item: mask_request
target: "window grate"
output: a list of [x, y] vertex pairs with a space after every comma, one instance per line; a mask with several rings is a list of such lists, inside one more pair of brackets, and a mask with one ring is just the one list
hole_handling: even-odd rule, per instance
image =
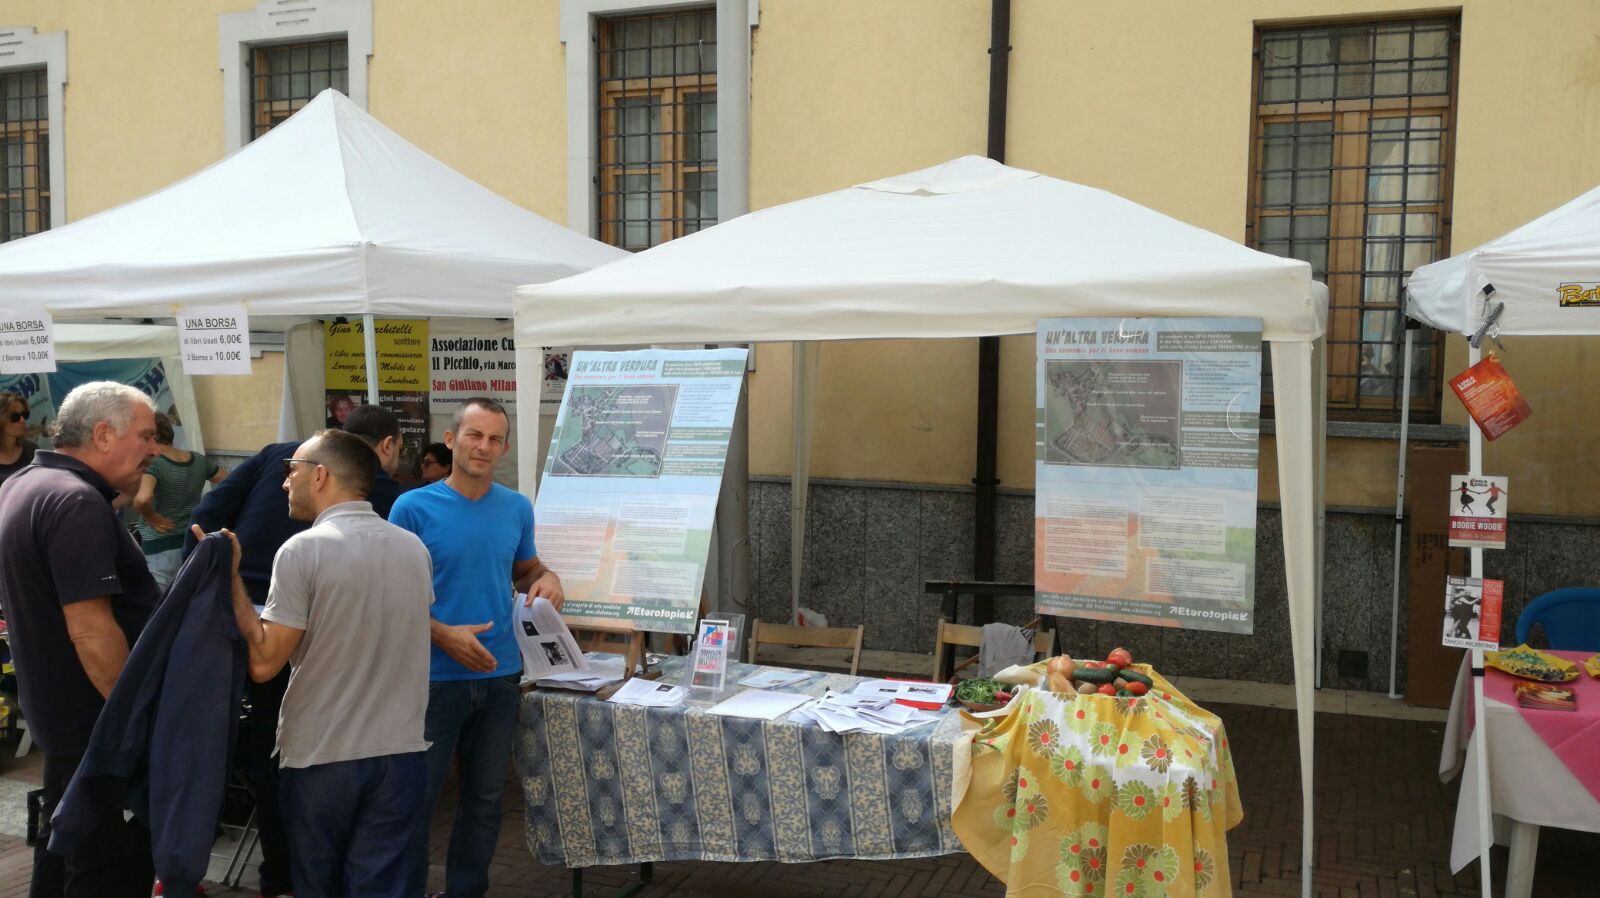
[[262, 136], [308, 103], [322, 91], [330, 87], [348, 95], [348, 44], [345, 39], [254, 48], [250, 54], [249, 77], [251, 88], [252, 140]]
[[[1306, 261], [1329, 289], [1328, 356], [1329, 408], [1338, 418], [1397, 420], [1402, 379], [1404, 320], [1401, 308], [1405, 284], [1414, 268], [1445, 256], [1448, 246], [1457, 26], [1453, 18], [1258, 31], [1249, 244], [1262, 251]], [[1424, 418], [1438, 416], [1443, 358], [1441, 334], [1424, 328], [1415, 341], [1412, 369], [1412, 404]], [[1271, 393], [1270, 366], [1263, 389]]]
[[45, 68], [10, 71], [0, 75], [0, 243], [48, 230], [50, 226], [50, 188], [48, 110], [48, 82]]
[[717, 133], [715, 12], [709, 9], [665, 14], [603, 20], [599, 33], [598, 124], [599, 128], [598, 203], [601, 240], [625, 249], [642, 250], [717, 223]]

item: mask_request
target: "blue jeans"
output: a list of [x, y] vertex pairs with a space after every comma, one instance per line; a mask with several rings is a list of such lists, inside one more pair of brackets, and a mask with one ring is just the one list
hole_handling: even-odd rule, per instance
[[300, 898], [342, 898], [347, 895], [380, 898], [416, 898], [426, 885], [416, 878], [416, 867], [410, 855], [418, 828], [426, 832], [425, 818], [420, 816], [425, 796], [425, 752], [412, 752], [280, 770], [279, 779], [281, 810], [288, 839], [294, 892]]
[[459, 753], [458, 773], [460, 800], [450, 838], [446, 864], [446, 894], [451, 898], [482, 898], [488, 887], [488, 870], [497, 845], [501, 821], [501, 797], [506, 788], [520, 703], [519, 674], [467, 680], [430, 681], [424, 737], [432, 744], [427, 753], [427, 799], [423, 826], [418, 829], [413, 855], [422, 879], [426, 880], [429, 826], [451, 759]]

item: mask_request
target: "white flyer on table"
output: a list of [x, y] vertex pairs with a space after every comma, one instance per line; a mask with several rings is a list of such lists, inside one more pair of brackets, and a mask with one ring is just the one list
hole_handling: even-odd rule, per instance
[[538, 679], [560, 674], [588, 671], [588, 663], [560, 614], [548, 600], [542, 597], [535, 598], [531, 604], [525, 603], [526, 595], [518, 593], [514, 596], [513, 623], [518, 644], [523, 656], [525, 679]]

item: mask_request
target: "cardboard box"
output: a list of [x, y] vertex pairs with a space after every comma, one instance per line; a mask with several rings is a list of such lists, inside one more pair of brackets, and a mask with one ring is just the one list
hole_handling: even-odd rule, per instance
[[1407, 638], [1405, 702], [1416, 707], [1448, 708], [1464, 650], [1444, 647], [1441, 642], [1442, 604], [1446, 576], [1466, 576], [1470, 559], [1466, 549], [1448, 547], [1450, 477], [1467, 469], [1467, 447], [1460, 443], [1412, 443], [1408, 445], [1407, 478], [1406, 600]]

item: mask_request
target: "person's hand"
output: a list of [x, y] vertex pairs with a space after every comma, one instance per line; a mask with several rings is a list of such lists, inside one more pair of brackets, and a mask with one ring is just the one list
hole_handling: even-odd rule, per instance
[[[216, 531], [225, 535], [231, 540], [233, 550], [231, 572], [234, 576], [238, 577], [241, 555], [241, 546], [235, 534], [226, 528]], [[197, 541], [203, 541], [207, 535], [198, 524], [191, 524], [191, 530]]]
[[560, 611], [564, 603], [564, 591], [559, 578], [554, 571], [547, 570], [530, 585], [525, 602], [530, 607], [535, 597], [545, 597], [556, 610]]
[[480, 624], [444, 626], [435, 642], [447, 655], [470, 671], [488, 673], [496, 669], [497, 661], [478, 639], [477, 635], [492, 629], [493, 622]]
[[157, 513], [152, 513], [144, 518], [156, 532], [164, 534], [169, 533], [176, 529], [176, 523], [170, 519]]

